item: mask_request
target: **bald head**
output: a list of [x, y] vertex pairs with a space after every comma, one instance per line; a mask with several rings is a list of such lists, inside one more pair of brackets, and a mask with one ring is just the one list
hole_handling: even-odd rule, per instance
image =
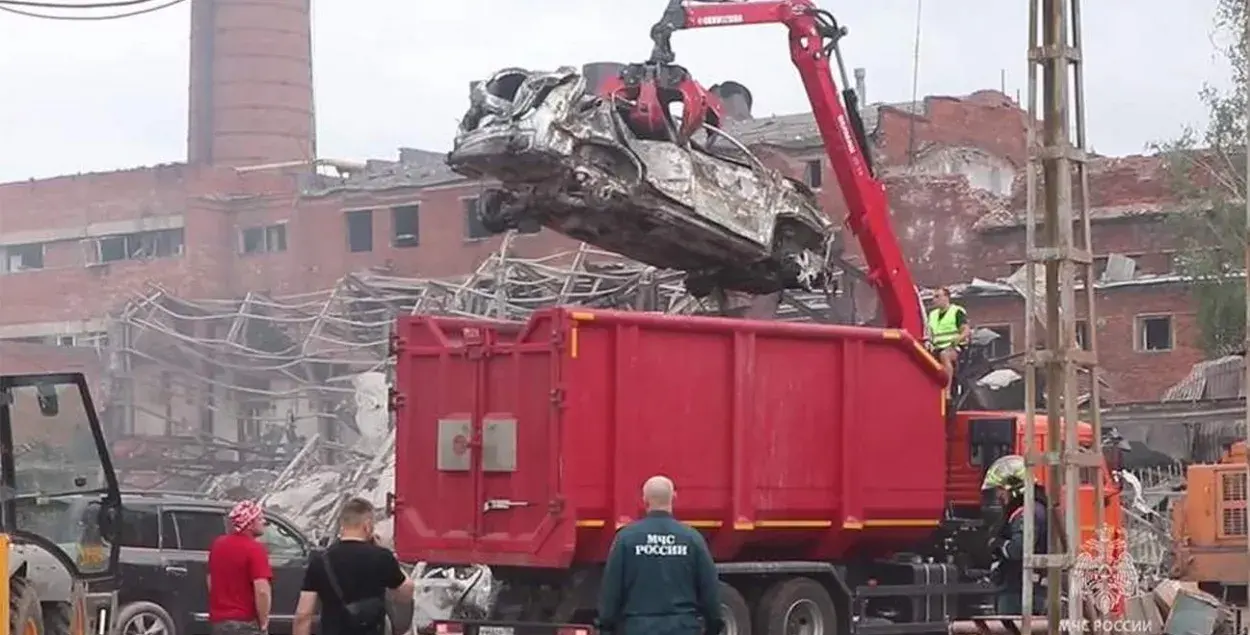
[[668, 478], [661, 475], [650, 477], [644, 484], [642, 492], [644, 501], [648, 510], [665, 511], [672, 511], [675, 494], [674, 483]]

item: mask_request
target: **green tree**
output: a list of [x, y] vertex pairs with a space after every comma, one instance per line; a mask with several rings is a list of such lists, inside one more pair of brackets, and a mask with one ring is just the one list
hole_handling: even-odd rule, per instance
[[1164, 156], [1178, 194], [1188, 204], [1168, 219], [1181, 242], [1177, 265], [1179, 272], [1190, 279], [1200, 331], [1200, 345], [1209, 356], [1220, 356], [1240, 349], [1244, 343], [1246, 302], [1244, 287], [1246, 243], [1246, 75], [1247, 45], [1244, 22], [1248, 0], [1219, 0], [1213, 36], [1220, 54], [1231, 67], [1231, 81], [1225, 89], [1208, 83], [1199, 94], [1208, 111], [1209, 120], [1203, 129], [1188, 129], [1178, 140], [1157, 147]]

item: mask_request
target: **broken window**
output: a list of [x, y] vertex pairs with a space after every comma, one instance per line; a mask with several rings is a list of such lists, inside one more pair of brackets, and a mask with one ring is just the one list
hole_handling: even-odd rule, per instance
[[1085, 350], [1090, 350], [1089, 329], [1089, 323], [1085, 320], [1077, 320], [1075, 326], [1076, 342], [1080, 349]]
[[818, 159], [810, 160], [805, 163], [805, 181], [807, 185], [813, 189], [820, 189], [823, 184], [823, 162]]
[[371, 210], [346, 212], [346, 217], [349, 251], [354, 253], [369, 252], [373, 251], [373, 215]]
[[392, 246], [397, 247], [415, 247], [419, 245], [419, 205], [411, 205], [399, 206], [392, 208]]
[[184, 249], [184, 229], [179, 228], [164, 230], [148, 231], [113, 235], [101, 237], [94, 240], [96, 262], [104, 263], [131, 260], [141, 260], [182, 256]]
[[42, 269], [44, 265], [44, 243], [34, 243], [32, 244], [12, 245], [3, 247], [5, 272], [13, 273], [30, 270]]
[[246, 254], [269, 254], [276, 251], [286, 251], [286, 224], [280, 221], [280, 224], [261, 227], [249, 227], [241, 232], [240, 251]]
[[241, 254], [271, 253], [287, 251], [287, 238], [285, 222], [267, 226], [246, 228], [241, 231]]
[[1156, 316], [1141, 316], [1137, 318], [1136, 330], [1137, 350], [1143, 352], [1158, 352], [1169, 351], [1173, 349], [1173, 328], [1172, 315], [1158, 315]]
[[466, 239], [480, 239], [489, 237], [492, 234], [486, 229], [481, 220], [480, 213], [480, 198], [475, 197], [471, 198], [463, 199], [464, 210], [466, 226]]
[[989, 325], [981, 327], [993, 332], [999, 336], [990, 343], [988, 353], [991, 359], [996, 359], [1003, 358], [1011, 355], [1013, 351], [1012, 342], [1012, 330], [1011, 325], [1007, 324], [1001, 325]]

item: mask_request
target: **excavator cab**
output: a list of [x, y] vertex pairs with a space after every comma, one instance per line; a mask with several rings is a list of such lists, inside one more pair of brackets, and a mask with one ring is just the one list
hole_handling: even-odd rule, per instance
[[119, 547], [116, 537], [121, 507], [119, 485], [85, 377], [81, 373], [0, 375], [0, 556], [8, 573], [0, 584], [0, 600], [10, 608], [8, 621], [0, 620], [0, 635], [103, 635], [111, 629], [116, 597], [112, 590], [102, 591], [116, 573]]

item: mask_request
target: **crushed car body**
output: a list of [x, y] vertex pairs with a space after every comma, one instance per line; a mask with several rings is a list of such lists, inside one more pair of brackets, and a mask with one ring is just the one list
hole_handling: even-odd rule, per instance
[[481, 198], [480, 217], [487, 231], [501, 233], [512, 229], [533, 230], [540, 226], [656, 267], [687, 272], [687, 288], [697, 296], [719, 289], [767, 295], [787, 288], [825, 290], [831, 281], [830, 264], [836, 260], [836, 228], [821, 211], [812, 189], [760, 164], [742, 146], [719, 131], [708, 131], [686, 144], [643, 138], [632, 131], [617, 102], [599, 95], [583, 75], [570, 67], [542, 73], [509, 67], [472, 86], [470, 107], [463, 117], [447, 164], [465, 176], [499, 181]]

